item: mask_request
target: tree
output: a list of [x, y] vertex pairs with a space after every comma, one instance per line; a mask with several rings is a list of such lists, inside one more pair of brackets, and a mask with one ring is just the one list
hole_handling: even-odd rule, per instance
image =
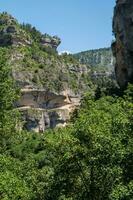
[[12, 108], [14, 108], [14, 103], [16, 100], [18, 96], [18, 92], [16, 89], [15, 84], [12, 78], [11, 73], [11, 69], [8, 64], [7, 61], [7, 49], [5, 48], [0, 48], [0, 137], [1, 145], [4, 144], [2, 145], [6, 144], [9, 138], [9, 133], [11, 133], [13, 134], [15, 130], [16, 122], [17, 118], [16, 117], [16, 111]]
[[[133, 188], [132, 182], [133, 178], [132, 168], [133, 162], [132, 146], [133, 142], [132, 136], [133, 124], [133, 113], [132, 92], [133, 86], [130, 86], [126, 92], [125, 96], [122, 98], [118, 97], [113, 98], [107, 96], [103, 97], [96, 101], [92, 100], [84, 101], [83, 104], [83, 108], [79, 112], [74, 128], [75, 135], [79, 140], [83, 149], [85, 158], [84, 157], [84, 161], [88, 167], [88, 173], [90, 173], [90, 178], [87, 180], [86, 178], [86, 184], [89, 192], [88, 195], [88, 199], [93, 200], [107, 199], [114, 200], [128, 200], [132, 198]], [[80, 162], [84, 162], [81, 159]]]

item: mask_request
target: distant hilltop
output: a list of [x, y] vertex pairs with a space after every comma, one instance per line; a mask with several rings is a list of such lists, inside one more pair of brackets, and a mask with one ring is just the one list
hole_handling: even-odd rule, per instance
[[114, 68], [114, 59], [113, 57], [111, 48], [99, 48], [101, 49], [97, 49], [85, 51], [75, 54], [74, 53], [75, 58], [77, 58], [80, 62], [80, 63], [92, 66], [93, 67], [104, 67], [112, 69]]

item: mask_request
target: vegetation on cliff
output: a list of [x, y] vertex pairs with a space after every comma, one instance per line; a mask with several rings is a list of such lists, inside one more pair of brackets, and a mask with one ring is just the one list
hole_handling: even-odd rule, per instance
[[[29, 24], [19, 24], [17, 20], [10, 15], [6, 13], [2, 13], [0, 16], [0, 46], [5, 46], [10, 56], [9, 63], [12, 68], [12, 72], [13, 76], [17, 83], [20, 88], [26, 87], [39, 88], [44, 88], [53, 92], [58, 93], [62, 92], [64, 90], [69, 90], [74, 94], [80, 94], [88, 91], [88, 89], [92, 88], [92, 85], [102, 84], [107, 76], [107, 80], [110, 74], [106, 74], [110, 69], [109, 64], [112, 70], [112, 65], [111, 61], [112, 57], [111, 50], [109, 49], [101, 49], [96, 51], [94, 50], [77, 54], [78, 55], [69, 55], [65, 54], [61, 55], [58, 55], [57, 48], [61, 41], [57, 36], [53, 37], [47, 34], [43, 34], [34, 27]], [[89, 59], [89, 61], [82, 62], [82, 58], [84, 60]]]
[[85, 66], [80, 64], [73, 56], [69, 55], [58, 55], [57, 48], [61, 41], [57, 36], [51, 36], [47, 34], [43, 34], [41, 33], [29, 24], [19, 24], [16, 19], [15, 19], [10, 15], [6, 13], [2, 13], [0, 16], [0, 46], [6, 47], [10, 56], [9, 60], [13, 75], [14, 78], [18, 84], [19, 87], [22, 88], [28, 86], [35, 88], [44, 88], [53, 92], [58, 93], [66, 89], [71, 91], [76, 94], [86, 90], [89, 88], [90, 79], [89, 78], [89, 72]]

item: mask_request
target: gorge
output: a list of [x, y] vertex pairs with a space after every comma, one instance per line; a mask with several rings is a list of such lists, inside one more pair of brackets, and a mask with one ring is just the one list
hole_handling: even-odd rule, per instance
[[114, 78], [113, 70], [115, 61], [113, 54], [116, 59], [115, 69], [117, 81], [121, 88], [126, 86], [128, 82], [132, 82], [133, 75], [132, 50], [131, 39], [132, 41], [132, 26], [131, 22], [132, 18], [132, 10], [131, 1], [127, 0], [128, 1], [118, 1], [114, 11], [113, 28], [116, 39], [112, 44], [113, 56], [110, 48], [106, 48], [95, 50], [91, 50], [73, 55], [62, 54], [64, 55], [58, 55], [57, 49], [62, 40], [57, 36], [52, 36], [40, 33], [37, 29], [29, 24], [19, 24], [17, 20], [7, 13], [2, 13], [0, 16], [0, 46], [7, 49], [9, 56], [9, 63], [12, 68], [12, 75], [21, 92], [21, 96], [16, 105], [22, 114], [25, 128], [30, 131], [42, 132], [46, 129], [58, 126], [65, 126], [70, 119], [71, 113], [79, 106], [82, 95], [91, 89], [92, 85], [92, 81], [94, 82], [100, 77]]
[[[133, 0], [123, 0], [81, 1], [83, 0], [51, 1], [16, 0], [12, 1], [1, 1], [1, 5], [0, 9], [10, 11], [21, 21], [31, 19], [29, 21], [35, 25], [35, 22], [40, 23], [47, 31], [50, 23], [56, 33], [62, 33], [68, 44], [66, 36], [70, 38], [70, 43], [67, 49], [71, 48], [73, 53], [77, 49], [82, 52], [71, 54], [63, 53], [61, 54], [57, 51], [63, 49], [60, 45], [62, 40], [57, 36], [50, 36], [53, 34], [42, 33], [30, 24], [20, 23], [13, 17], [6, 12], [0, 13], [0, 200], [133, 200], [133, 194], [133, 83], [133, 60], [132, 55], [133, 47]], [[115, 39], [112, 44], [112, 51], [111, 47], [81, 51], [87, 49], [91, 42], [94, 43], [92, 47], [105, 44], [103, 38], [109, 41], [108, 34], [106, 35], [107, 28], [111, 37], [111, 17], [113, 6], [116, 1], [116, 6], [114, 11], [113, 28]], [[107, 27], [110, 18], [110, 29]], [[76, 25], [79, 27], [77, 32]]]

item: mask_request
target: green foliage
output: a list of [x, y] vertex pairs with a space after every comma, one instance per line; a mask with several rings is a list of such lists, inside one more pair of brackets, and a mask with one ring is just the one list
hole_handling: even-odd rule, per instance
[[73, 123], [66, 128], [50, 130], [41, 135], [34, 133], [23, 132], [19, 133], [14, 137], [10, 146], [0, 157], [1, 189], [2, 199], [32, 199], [63, 200], [81, 200], [98, 200], [102, 199], [113, 200], [128, 200], [132, 199], [133, 191], [133, 184], [132, 182], [133, 176], [132, 172], [133, 156], [132, 152], [133, 146], [132, 132], [133, 128], [133, 113], [132, 92], [133, 87], [131, 84], [122, 97], [116, 97], [104, 96], [95, 101], [95, 95], [93, 92], [86, 95], [82, 102], [81, 108], [77, 112]]
[[[127, 96], [123, 99], [119, 98], [105, 97], [98, 100], [94, 103], [94, 97], [88, 94], [88, 98], [84, 101], [83, 100], [82, 109], [79, 113], [78, 119], [75, 126], [75, 132], [80, 141], [87, 153], [86, 155], [86, 159], [88, 163], [88, 167], [92, 167], [92, 178], [93, 184], [92, 188], [93, 188], [92, 197], [89, 197], [89, 199], [131, 199], [133, 190], [132, 185], [132, 180], [133, 176], [132, 172], [131, 167], [133, 163], [133, 159], [131, 151], [133, 142], [132, 139], [132, 114], [133, 110], [132, 108], [133, 104], [127, 100]], [[129, 94], [133, 90], [130, 90]], [[130, 190], [129, 188], [128, 184], [130, 185]], [[128, 113], [130, 109], [130, 114]], [[116, 194], [116, 198], [114, 197]]]
[[13, 106], [18, 96], [18, 92], [16, 89], [15, 83], [11, 77], [11, 70], [7, 63], [7, 50], [2, 48], [0, 50], [0, 140], [1, 138], [0, 147], [0, 152], [1, 150], [1, 144], [6, 145], [9, 138], [9, 133], [14, 132], [17, 121], [17, 115], [16, 111], [13, 110]]
[[48, 54], [53, 56], [57, 56], [57, 51], [56, 50], [51, 48], [52, 47], [41, 46], [40, 49]]
[[22, 30], [23, 28], [27, 33], [31, 35], [32, 39], [36, 42], [40, 42], [42, 35], [40, 32], [41, 31], [38, 31], [34, 26], [33, 28], [31, 24], [27, 24], [23, 23], [21, 26]]
[[2, 200], [15, 199], [13, 200], [22, 199], [27, 200], [32, 199], [32, 198], [34, 195], [30, 189], [28, 188], [27, 184], [24, 179], [21, 179], [23, 166], [21, 162], [18, 160], [12, 157], [5, 155], [0, 155], [0, 179], [1, 177], [0, 186], [0, 192], [1, 198]]
[[65, 63], [70, 63], [68, 62], [73, 63], [78, 63], [78, 62], [75, 57], [71, 54], [63, 53], [64, 54], [60, 55], [60, 59], [61, 57], [63, 59]]

